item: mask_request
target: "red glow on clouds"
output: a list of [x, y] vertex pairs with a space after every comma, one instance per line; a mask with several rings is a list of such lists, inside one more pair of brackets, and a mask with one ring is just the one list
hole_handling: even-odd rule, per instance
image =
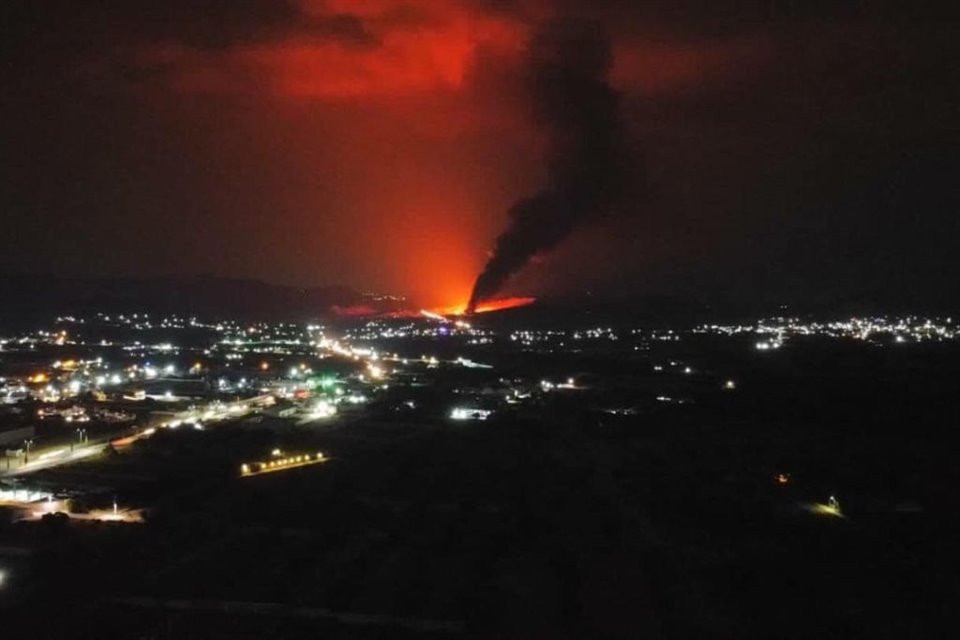
[[[172, 125], [202, 163], [188, 178], [197, 184], [199, 210], [215, 212], [202, 219], [208, 233], [233, 238], [231, 251], [197, 258], [204, 270], [243, 274], [260, 268], [270, 271], [252, 274], [271, 280], [308, 285], [324, 283], [405, 295], [421, 304], [461, 313], [488, 250], [505, 224], [511, 205], [542, 184], [541, 140], [523, 90], [525, 44], [531, 31], [553, 3], [516, 0], [508, 11], [477, 0], [296, 0], [301, 11], [295, 25], [217, 46], [198, 46], [177, 38], [152, 41], [137, 49], [132, 62], [144, 67], [145, 108]], [[681, 93], [741, 69], [754, 52], [750, 46], [727, 47], [621, 36], [615, 43], [614, 83], [628, 96]], [[528, 304], [533, 300], [520, 298], [482, 304], [478, 312]], [[316, 29], [345, 17], [355, 20], [356, 32]], [[520, 290], [538, 291], [537, 283]]]
[[229, 93], [255, 90], [282, 97], [301, 98], [344, 99], [398, 96], [441, 90], [458, 90], [462, 87], [479, 51], [494, 52], [498, 55], [519, 55], [522, 51], [526, 28], [522, 23], [503, 16], [481, 11], [460, 0], [419, 1], [377, 0], [357, 2], [338, 0], [304, 1], [300, 4], [305, 14], [321, 21], [342, 14], [361, 19], [371, 42], [359, 42], [327, 36], [313, 37], [305, 35], [258, 43], [241, 44], [218, 50], [206, 50], [178, 45], [159, 47], [154, 53], [155, 61], [172, 70], [171, 80], [175, 88], [191, 92]]

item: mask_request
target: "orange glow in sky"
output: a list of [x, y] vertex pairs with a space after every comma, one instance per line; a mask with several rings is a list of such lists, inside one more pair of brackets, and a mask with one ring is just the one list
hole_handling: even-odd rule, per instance
[[[159, 109], [157, 117], [176, 120], [207, 170], [197, 173], [197, 210], [226, 212], [201, 217], [198, 235], [234, 238], [227, 256], [197, 250], [195, 269], [255, 276], [305, 286], [328, 283], [403, 295], [424, 306], [462, 312], [489, 250], [508, 223], [510, 207], [542, 185], [544, 138], [530, 112], [526, 88], [527, 42], [539, 19], [551, 15], [550, 3], [521, 0], [502, 12], [472, 0], [295, 0], [300, 26], [212, 47], [174, 38], [147, 43], [138, 50], [138, 61], [151, 69], [148, 98], [176, 98], [176, 109]], [[685, 90], [733, 65], [726, 52], [626, 38], [617, 42], [614, 78], [619, 89], [644, 87], [644, 95]], [[481, 312], [525, 303], [512, 299], [480, 306]], [[364, 314], [368, 309], [339, 309], [340, 314]]]

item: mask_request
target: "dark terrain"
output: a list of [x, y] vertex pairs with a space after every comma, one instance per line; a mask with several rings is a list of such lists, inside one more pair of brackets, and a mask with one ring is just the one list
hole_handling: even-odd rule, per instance
[[[611, 379], [628, 379], [638, 399], [666, 389], [693, 400], [684, 406], [649, 402], [635, 415], [611, 416], [592, 410], [605, 401], [597, 390], [554, 395], [537, 409], [483, 423], [455, 424], [436, 418], [363, 417], [324, 427], [296, 427], [271, 419], [220, 426], [206, 432], [166, 432], [110, 458], [43, 474], [52, 486], [84, 476], [121, 488], [125, 500], [152, 506], [146, 526], [66, 523], [55, 519], [0, 527], [1, 544], [29, 544], [35, 548], [29, 596], [4, 612], [5, 625], [41, 638], [295, 638], [300, 637], [663, 638], [927, 638], [957, 621], [950, 605], [957, 597], [954, 509], [958, 474], [949, 443], [958, 417], [958, 350], [953, 344], [920, 345], [903, 350], [816, 339], [792, 342], [773, 358], [758, 358], [735, 341], [703, 337], [640, 356], [554, 355], [515, 363], [515, 369], [561, 366]], [[277, 446], [290, 451], [322, 450], [333, 459], [325, 464], [253, 478], [236, 478], [237, 466]], [[651, 375], [649, 364], [670, 356], [697, 364], [698, 375], [674, 384]], [[845, 518], [809, 514], [800, 505], [825, 500], [836, 494]], [[736, 371], [737, 393], [718, 392], [714, 377]], [[790, 474], [787, 485], [774, 481], [778, 473]]]

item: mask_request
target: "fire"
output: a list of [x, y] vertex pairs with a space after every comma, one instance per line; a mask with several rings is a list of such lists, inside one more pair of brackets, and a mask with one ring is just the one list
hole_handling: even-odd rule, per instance
[[482, 301], [478, 303], [475, 309], [475, 313], [482, 313], [526, 306], [535, 302], [535, 298], [531, 297], [508, 297], [510, 298], [497, 299]]
[[[474, 313], [481, 313], [497, 311], [530, 305], [535, 302], [536, 298], [532, 297], [508, 297], [508, 298], [485, 300], [477, 304]], [[459, 305], [435, 309], [429, 312], [424, 312], [428, 317], [443, 316], [460, 316], [466, 313], [467, 306], [466, 302]]]

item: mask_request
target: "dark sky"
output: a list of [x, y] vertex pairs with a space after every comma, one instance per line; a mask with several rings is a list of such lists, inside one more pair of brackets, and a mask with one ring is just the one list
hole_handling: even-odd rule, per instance
[[618, 209], [586, 223], [507, 283], [511, 293], [663, 293], [723, 299], [808, 302], [856, 299], [950, 305], [960, 289], [958, 201], [958, 13], [953, 2], [873, 0], [656, 0], [632, 3], [610, 0], [6, 0], [0, 10], [0, 123], [2, 139], [0, 270], [86, 275], [207, 273], [302, 285], [337, 283], [369, 290], [409, 293], [435, 304], [463, 303], [513, 203], [543, 183], [542, 136], [522, 87], [528, 37], [544, 19], [597, 20], [607, 31], [613, 52], [612, 83], [621, 96], [631, 187]]

